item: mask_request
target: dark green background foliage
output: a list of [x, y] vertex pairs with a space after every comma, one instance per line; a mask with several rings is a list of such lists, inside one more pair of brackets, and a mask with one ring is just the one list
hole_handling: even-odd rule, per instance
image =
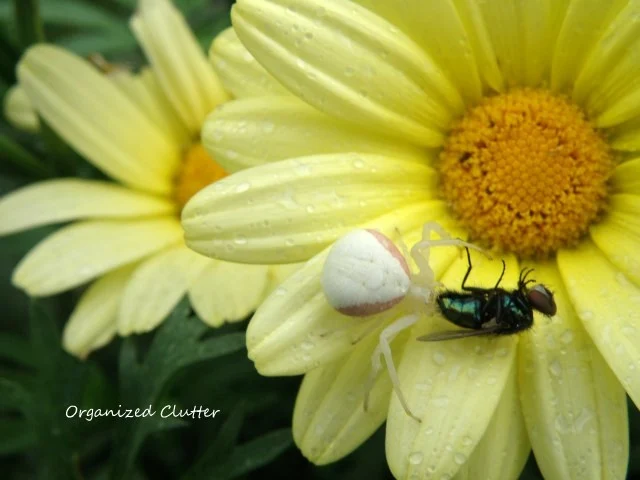
[[[391, 479], [384, 456], [384, 427], [348, 458], [326, 467], [313, 467], [294, 446], [290, 429], [293, 407], [301, 378], [265, 378], [257, 374], [247, 357], [244, 342], [246, 321], [212, 331], [196, 318], [185, 299], [156, 332], [116, 341], [81, 362], [62, 351], [60, 341], [61, 330], [82, 290], [33, 301], [10, 285], [11, 270], [30, 248], [60, 225], [0, 238], [0, 476], [5, 479], [133, 479], [160, 478], [192, 480], [244, 478]], [[135, 5], [135, 0], [3, 0], [0, 4], [0, 96], [15, 82], [15, 65], [26, 46], [45, 39], [84, 55], [99, 52], [110, 61], [140, 67], [145, 61], [126, 23]], [[12, 128], [2, 119], [0, 123], [0, 195], [37, 180], [63, 176], [105, 178], [94, 168], [73, 152], [45, 125], [40, 135], [32, 135]], [[152, 404], [155, 411], [174, 403], [179, 408], [198, 406], [222, 411], [213, 418], [185, 419], [152, 417], [133, 419], [101, 417], [88, 421], [64, 416], [69, 404], [88, 409], [145, 408]], [[176, 0], [206, 51], [216, 33], [229, 25], [230, 0]], [[632, 437], [630, 477], [640, 472], [640, 418], [634, 406], [630, 404]], [[521, 478], [529, 480], [541, 478], [531, 458]]]

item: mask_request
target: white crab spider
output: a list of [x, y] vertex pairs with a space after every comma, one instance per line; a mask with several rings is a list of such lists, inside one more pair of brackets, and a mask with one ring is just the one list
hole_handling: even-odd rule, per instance
[[[391, 240], [376, 230], [360, 229], [352, 231], [337, 241], [332, 247], [325, 262], [321, 280], [326, 299], [331, 306], [343, 314], [356, 317], [367, 317], [389, 309], [406, 299], [413, 313], [403, 316], [389, 325], [380, 333], [379, 342], [372, 355], [372, 368], [365, 392], [364, 410], [367, 410], [369, 393], [382, 366], [380, 357], [383, 356], [396, 394], [405, 412], [415, 420], [420, 421], [410, 410], [400, 388], [398, 376], [391, 354], [390, 343], [399, 333], [415, 324], [420, 317], [419, 312], [432, 302], [436, 289], [439, 285], [429, 264], [430, 248], [434, 246], [450, 246], [467, 247], [482, 251], [478, 246], [453, 238], [436, 222], [428, 222], [423, 227], [422, 238], [408, 251], [405, 245], [400, 241], [401, 253]], [[410, 256], [419, 270], [412, 273], [406, 260]], [[439, 235], [440, 239], [431, 239], [432, 230]], [[373, 328], [380, 326], [377, 321]]]

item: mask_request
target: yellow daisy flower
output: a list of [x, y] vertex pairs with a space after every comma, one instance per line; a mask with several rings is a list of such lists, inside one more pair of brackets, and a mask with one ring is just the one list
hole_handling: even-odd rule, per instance
[[13, 283], [33, 296], [51, 295], [96, 280], [82, 296], [62, 335], [65, 349], [81, 357], [106, 343], [117, 333], [121, 335], [149, 331], [158, 325], [186, 292], [201, 320], [214, 327], [228, 321], [241, 319], [254, 310], [270, 288], [284, 273], [274, 267], [236, 264], [213, 260], [197, 254], [185, 247], [178, 212], [198, 189], [225, 176], [226, 172], [206, 154], [198, 137], [205, 115], [229, 98], [181, 14], [169, 1], [141, 1], [130, 25], [153, 66], [136, 76], [118, 69], [106, 77], [88, 62], [58, 47], [43, 44], [31, 48], [17, 66], [20, 86], [39, 115], [79, 153], [118, 184], [105, 181], [66, 178], [40, 182], [11, 193], [0, 200], [0, 234], [7, 234], [46, 224], [79, 220], [54, 232], [29, 252], [13, 273]]
[[[239, 0], [231, 11], [236, 34], [254, 58], [288, 90], [289, 94], [232, 101], [206, 119], [202, 142], [224, 167], [258, 166], [230, 176], [196, 194], [181, 212], [188, 246], [200, 253], [227, 261], [262, 262], [308, 262], [265, 301], [253, 317], [247, 335], [249, 354], [263, 375], [305, 375], [293, 418], [294, 438], [304, 454], [316, 464], [332, 462], [351, 452], [386, 420], [386, 455], [396, 478], [517, 478], [532, 447], [544, 478], [623, 478], [628, 460], [628, 425], [625, 392], [640, 406], [640, 277], [638, 268], [640, 240], [640, 160], [632, 153], [640, 148], [640, 40], [636, 1], [434, 1], [380, 2], [336, 0]], [[398, 336], [392, 345], [401, 387], [420, 423], [405, 413], [385, 374], [377, 378], [366, 413], [361, 402], [378, 334], [364, 335], [372, 323], [339, 314], [328, 305], [319, 281], [329, 246], [352, 229], [367, 226], [413, 246], [427, 221], [437, 221], [453, 234], [492, 249], [507, 262], [503, 288], [515, 288], [520, 268], [533, 267], [535, 279], [553, 290], [559, 312], [551, 319], [536, 315], [534, 329], [521, 335], [421, 343], [416, 337], [453, 327], [435, 314]], [[468, 262], [453, 248], [433, 248], [431, 266], [446, 288], [459, 289]], [[474, 254], [470, 284], [492, 289], [500, 273], [501, 264]], [[406, 314], [402, 303], [385, 313], [386, 324]], [[221, 59], [242, 48], [236, 45], [219, 46]]]

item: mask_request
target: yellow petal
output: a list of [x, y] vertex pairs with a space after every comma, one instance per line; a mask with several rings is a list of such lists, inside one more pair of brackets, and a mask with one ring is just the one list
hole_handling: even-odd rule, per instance
[[636, 194], [640, 193], [640, 158], [633, 158], [635, 159], [628, 160], [616, 166], [610, 180], [611, 183], [616, 192], [631, 194]]
[[625, 194], [617, 194], [611, 195], [609, 199], [611, 211], [623, 213], [627, 213], [636, 215], [640, 213], [640, 195], [635, 195], [627, 193]]
[[268, 273], [268, 284], [267, 284], [265, 297], [270, 294], [281, 284], [286, 280], [296, 271], [305, 264], [301, 262], [302, 263], [297, 263], [277, 265], [270, 265]]
[[479, 7], [480, 3], [472, 0], [464, 0], [452, 2], [426, 2], [422, 0], [406, 0], [402, 2], [381, 2], [377, 0], [357, 0], [355, 1], [398, 27], [431, 55], [441, 68], [447, 72], [449, 77], [468, 102], [476, 95], [477, 80], [496, 91], [503, 91], [504, 83], [491, 42], [488, 30]]
[[[529, 455], [531, 448], [528, 439], [518, 393], [516, 377], [516, 369], [514, 368], [511, 373], [497, 407], [484, 435], [472, 453], [470, 457], [457, 474], [454, 480], [473, 480], [477, 479], [490, 480], [506, 480], [519, 478]], [[458, 463], [465, 460], [461, 457], [457, 457]]]
[[591, 239], [606, 256], [610, 262], [632, 281], [638, 286], [640, 286], [640, 235], [634, 234], [633, 229], [610, 220], [606, 219], [598, 224], [592, 225], [590, 232]]
[[182, 233], [178, 222], [172, 217], [158, 219], [123, 221], [90, 221], [77, 223], [59, 230], [42, 241], [25, 256], [14, 271], [12, 280], [14, 284], [33, 296], [42, 296], [54, 294], [82, 284], [120, 266], [124, 265], [178, 242]]
[[637, 373], [640, 356], [640, 343], [638, 339], [640, 332], [640, 290], [629, 282], [623, 273], [617, 270], [595, 246], [587, 240], [573, 250], [562, 250], [558, 252], [558, 266], [569, 295], [578, 315], [591, 338], [604, 358], [636, 405], [640, 405], [640, 377]]
[[218, 261], [208, 259], [207, 265], [194, 281], [189, 289], [189, 298], [194, 309], [200, 318], [211, 327], [220, 327], [223, 323], [243, 320], [256, 309], [264, 297], [268, 280], [268, 273], [269, 267], [260, 265], [248, 265]]
[[[616, 150], [634, 152], [640, 149], [640, 117], [635, 117], [633, 119], [613, 127], [607, 131], [608, 142], [611, 147]], [[640, 187], [635, 190], [640, 190]]]
[[268, 95], [290, 95], [289, 91], [285, 88], [261, 66], [239, 40], [234, 30], [230, 27], [219, 34], [212, 43], [209, 52], [209, 58], [224, 87], [236, 98], [250, 97]]
[[133, 273], [124, 291], [118, 317], [118, 334], [125, 335], [150, 331], [160, 324], [176, 305], [202, 270], [211, 261], [191, 251], [183, 245], [178, 245], [154, 255], [143, 262]]
[[19, 85], [15, 85], [6, 92], [4, 99], [4, 116], [14, 127], [31, 132], [36, 132], [39, 128], [39, 120], [31, 102], [23, 88]]
[[432, 60], [421, 48], [388, 21], [353, 3], [334, 0], [299, 0], [293, 4], [286, 0], [268, 3], [257, 0], [241, 0], [233, 6], [232, 19], [237, 35], [256, 59], [275, 77], [296, 95], [322, 111], [369, 128], [405, 139], [421, 145], [438, 146], [443, 142], [443, 133], [454, 117], [462, 112], [464, 107], [459, 94]]
[[[410, 0], [402, 2], [378, 2], [370, 0], [357, 0], [357, 2], [392, 23], [424, 49], [434, 60], [460, 92], [466, 102], [473, 104], [478, 102], [482, 93], [482, 84], [475, 54], [475, 41], [473, 23], [467, 25], [465, 15], [473, 11], [467, 10], [464, 2], [427, 2], [420, 0]], [[478, 19], [482, 22], [481, 16], [476, 12]]]
[[[251, 320], [247, 332], [247, 345], [249, 356], [263, 375], [293, 375], [306, 372], [315, 367], [329, 363], [353, 348], [353, 342], [362, 336], [383, 314], [365, 320], [346, 316], [337, 312], [327, 303], [320, 281], [321, 274], [328, 249], [314, 257], [283, 282], [260, 306]], [[366, 226], [384, 232], [391, 238], [397, 239], [397, 228], [406, 242], [415, 243], [415, 230], [420, 229], [424, 219], [440, 220], [446, 213], [446, 206], [439, 201], [402, 209], [372, 222]], [[451, 248], [434, 250], [431, 260], [432, 267], [436, 273], [442, 272], [449, 264], [457, 252]], [[396, 310], [389, 312], [389, 318], [398, 318], [402, 313]]]
[[229, 172], [234, 172], [261, 164], [305, 155], [347, 152], [371, 153], [426, 163], [430, 157], [430, 152], [407, 143], [372, 133], [324, 114], [294, 97], [267, 96], [230, 102], [219, 108], [208, 117], [203, 127], [202, 140], [209, 154]]
[[[422, 421], [419, 423], [405, 413], [396, 396], [392, 396], [387, 423], [386, 449], [389, 467], [396, 478], [453, 476], [470, 455], [485, 433], [514, 366], [517, 341], [516, 336], [504, 336], [497, 338], [469, 338], [440, 342], [420, 342], [413, 339], [426, 333], [454, 329], [453, 325], [443, 320], [440, 315], [429, 315], [413, 328], [401, 359], [398, 374], [409, 406]], [[472, 255], [474, 269], [468, 281], [474, 285], [493, 286], [501, 271], [500, 261], [491, 262], [479, 255]], [[442, 280], [447, 289], [458, 289], [467, 268], [466, 258], [459, 257], [447, 271]], [[507, 289], [517, 283], [518, 271], [516, 262], [510, 256], [502, 286]]]
[[249, 263], [290, 263], [306, 260], [351, 229], [397, 208], [427, 200], [435, 191], [436, 172], [426, 165], [372, 154], [336, 154], [304, 157], [269, 164], [240, 172], [215, 183], [197, 193], [183, 209], [182, 220], [187, 245], [199, 253], [219, 259]]
[[205, 116], [217, 105], [227, 100], [227, 95], [197, 42], [196, 38], [180, 12], [167, 0], [141, 0], [137, 11], [131, 21], [131, 26], [153, 68], [166, 95], [188, 129], [194, 135], [198, 133]]
[[112, 74], [110, 78], [127, 96], [130, 100], [137, 104], [141, 110], [145, 112], [147, 116], [164, 134], [172, 139], [171, 141], [181, 145], [188, 145], [191, 136], [175, 110], [162, 90], [155, 72], [149, 68], [143, 68], [139, 73], [133, 74], [127, 71], [119, 71]]
[[593, 47], [603, 31], [629, 0], [616, 0], [605, 2], [598, 0], [573, 0], [568, 8], [554, 49], [551, 80], [551, 86], [553, 91], [566, 91], [571, 89], [586, 60], [593, 51]]
[[545, 478], [608, 479], [623, 478], [627, 467], [628, 441], [626, 399], [624, 391], [584, 330], [573, 308], [558, 272], [553, 263], [535, 264], [535, 278], [553, 291], [559, 312], [551, 319], [536, 314], [535, 324], [531, 331], [521, 336], [519, 369], [522, 405], [530, 438], [537, 462]]
[[171, 214], [175, 209], [174, 204], [166, 199], [141, 193], [107, 182], [78, 179], [58, 179], [35, 183], [10, 193], [0, 199], [0, 234], [7, 234], [43, 225], [90, 217], [115, 218], [139, 217]]
[[47, 45], [36, 45], [28, 50], [18, 65], [16, 74], [38, 113], [75, 149], [97, 167], [113, 178], [135, 188], [156, 193], [170, 193], [172, 186], [172, 176], [180, 158], [180, 146], [172, 144], [135, 104], [111, 81], [102, 75], [86, 61], [58, 47]]
[[637, 116], [640, 111], [640, 94], [636, 80], [640, 72], [640, 67], [635, 59], [640, 52], [640, 26], [633, 20], [637, 14], [637, 5], [633, 2], [625, 2], [624, 8], [618, 12], [616, 17], [612, 18], [593, 47], [575, 84], [574, 99], [583, 105], [598, 127], [606, 127], [616, 125]]
[[624, 230], [629, 234], [635, 234], [636, 238], [640, 238], [640, 217], [635, 215], [631, 214], [616, 212], [610, 212], [607, 216], [606, 221], [617, 227], [620, 229]]
[[94, 282], [85, 292], [80, 299], [64, 329], [63, 336], [63, 346], [66, 351], [84, 359], [91, 351], [95, 350], [108, 343], [115, 334], [117, 329], [116, 323], [118, 310], [125, 286], [136, 265], [129, 265], [115, 270], [106, 274]]
[[[378, 335], [371, 335], [356, 346], [347, 356], [326, 366], [315, 369], [305, 375], [296, 402], [293, 418], [293, 433], [295, 441], [304, 456], [317, 465], [324, 465], [338, 460], [349, 454], [374, 433], [385, 420], [391, 392], [391, 384], [388, 374], [383, 370], [376, 380], [369, 397], [368, 411], [364, 411], [364, 400], [371, 367], [372, 353], [378, 343]], [[406, 340], [397, 337], [391, 346], [394, 353], [400, 352]]]
[[502, 1], [480, 2], [479, 7], [485, 20], [487, 30], [491, 39], [496, 56], [500, 61], [500, 68], [508, 86], [528, 86], [537, 87], [548, 79], [551, 66], [551, 55], [569, 0], [549, 0], [537, 2], [522, 2]]

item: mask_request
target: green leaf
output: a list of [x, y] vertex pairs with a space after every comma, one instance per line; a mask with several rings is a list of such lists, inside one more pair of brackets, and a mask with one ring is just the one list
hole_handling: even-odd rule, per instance
[[8, 86], [16, 83], [15, 67], [19, 59], [20, 54], [15, 44], [9, 37], [4, 29], [0, 28], [0, 78], [4, 80]]
[[[42, 23], [49, 25], [58, 25], [68, 27], [70, 26], [84, 28], [106, 28], [123, 23], [121, 19], [98, 6], [94, 4], [90, 4], [75, 0], [44, 0], [39, 7], [39, 13]], [[13, 10], [8, 3], [0, 4], [0, 21], [7, 22], [13, 20]], [[17, 3], [38, 3], [34, 0], [13, 0]]]
[[53, 176], [53, 170], [21, 146], [6, 135], [0, 135], [0, 161], [5, 161], [14, 165], [27, 174], [34, 175], [41, 178], [47, 178]]
[[84, 56], [94, 53], [99, 52], [104, 55], [114, 55], [126, 53], [136, 49], [137, 45], [135, 38], [129, 30], [124, 26], [118, 25], [104, 30], [92, 30], [85, 32], [76, 32], [75, 34], [59, 39], [57, 43], [62, 46]]
[[208, 477], [207, 472], [217, 467], [221, 463], [232, 453], [233, 449], [237, 442], [245, 417], [245, 412], [243, 402], [240, 402], [233, 410], [218, 432], [216, 438], [209, 445], [205, 451], [196, 462], [182, 478], [185, 480], [204, 478]]
[[14, 362], [23, 366], [33, 366], [34, 362], [30, 354], [28, 341], [14, 334], [0, 333], [0, 358]]
[[66, 418], [67, 408], [71, 405], [79, 406], [87, 378], [88, 370], [86, 366], [64, 352], [60, 347], [60, 335], [56, 324], [53, 306], [40, 301], [32, 301], [30, 315], [31, 351], [37, 370], [33, 394], [36, 400], [32, 414], [35, 418], [35, 429], [38, 440], [38, 469], [39, 477], [45, 479], [64, 479], [77, 478], [77, 470], [75, 460], [79, 438], [75, 434], [80, 426], [84, 427], [84, 420]]
[[80, 157], [75, 152], [51, 127], [42, 117], [39, 117], [40, 127], [40, 134], [46, 146], [47, 152], [50, 156], [52, 167], [56, 172], [62, 176], [74, 176]]
[[19, 42], [23, 49], [27, 49], [30, 45], [44, 41], [44, 35], [39, 10], [39, 0], [14, 0], [13, 4], [15, 11], [15, 20]]
[[24, 419], [1, 418], [0, 421], [0, 455], [10, 455], [18, 453], [31, 448], [36, 444], [36, 437], [30, 426]]
[[19, 383], [4, 378], [0, 378], [0, 406], [6, 409], [16, 410], [21, 412], [28, 418], [33, 418], [33, 412], [35, 403], [32, 394], [28, 391]]
[[224, 462], [211, 465], [211, 468], [207, 471], [199, 472], [199, 476], [195, 477], [184, 477], [183, 480], [188, 480], [200, 478], [215, 478], [216, 480], [231, 479], [246, 474], [271, 462], [290, 447], [293, 443], [292, 432], [288, 428], [273, 431], [253, 440], [239, 446], [231, 453]]
[[[22, 418], [11, 418], [13, 423], [5, 423], [0, 448], [9, 451], [33, 446], [38, 479], [66, 480], [78, 478], [77, 460], [78, 446], [86, 436], [86, 421], [67, 418], [66, 413], [70, 405], [81, 406], [82, 395], [90, 369], [65, 353], [60, 347], [60, 338], [52, 302], [32, 301], [29, 315], [30, 341], [27, 350], [33, 370], [19, 382], [0, 379], [0, 400], [5, 409], [22, 413]], [[79, 435], [80, 427], [84, 430], [83, 435]]]
[[156, 415], [134, 418], [127, 422], [122, 422], [116, 436], [116, 447], [112, 461], [111, 479], [128, 478], [138, 451], [147, 435], [163, 429], [184, 425], [184, 421], [178, 421], [174, 418], [161, 419], [159, 408], [154, 407], [162, 392], [167, 389], [171, 381], [179, 371], [193, 364], [223, 356], [245, 348], [244, 333], [234, 333], [201, 340], [202, 336], [210, 329], [195, 317], [188, 317], [190, 309], [185, 298], [157, 331], [143, 362], [138, 362], [135, 348], [131, 339], [125, 341], [122, 347], [119, 365], [120, 379], [120, 403], [124, 408], [149, 407]]

